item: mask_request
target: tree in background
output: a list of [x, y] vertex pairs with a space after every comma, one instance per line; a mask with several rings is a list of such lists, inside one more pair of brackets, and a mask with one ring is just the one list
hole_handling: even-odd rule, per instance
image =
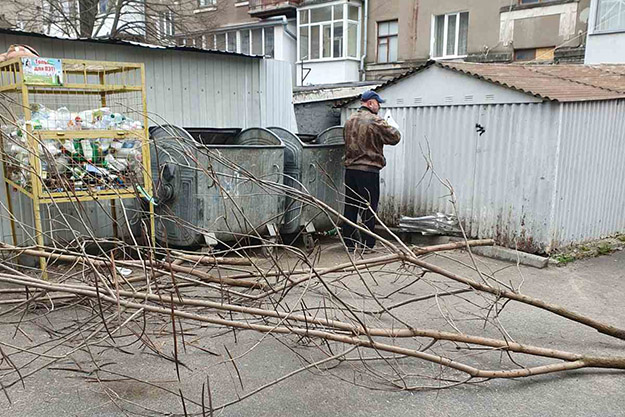
[[70, 38], [100, 38], [127, 39], [162, 44], [173, 44], [175, 36], [202, 33], [214, 28], [214, 18], [203, 13], [196, 13], [202, 4], [195, 0], [168, 1], [164, 0], [3, 0], [0, 9], [0, 26], [21, 30], [43, 33], [47, 35]]

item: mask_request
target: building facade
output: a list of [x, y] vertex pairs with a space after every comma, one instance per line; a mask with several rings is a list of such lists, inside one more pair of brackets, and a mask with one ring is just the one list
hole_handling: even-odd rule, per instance
[[366, 28], [367, 36], [365, 72], [367, 79], [385, 79], [399, 74], [429, 59], [483, 62], [539, 61], [548, 62], [581, 62], [590, 8], [590, 0], [495, 0], [403, 1], [369, 0], [369, 9]]
[[[430, 59], [478, 62], [583, 62], [589, 19], [599, 14], [613, 13], [614, 17], [607, 24], [591, 25], [588, 40], [597, 43], [609, 37], [599, 35], [619, 27], [624, 0], [595, 0], [592, 8], [590, 0], [267, 0], [180, 0], [172, 3], [162, 0], [143, 0], [144, 16], [135, 20], [145, 22], [143, 27], [128, 25], [136, 36], [152, 43], [173, 44], [263, 56], [293, 63], [296, 69], [296, 84], [300, 86], [345, 83], [392, 78]], [[116, 31], [111, 27], [111, 0], [89, 0], [98, 4], [98, 32], [94, 28], [93, 36], [108, 36]], [[45, 2], [59, 2], [68, 7], [79, 0], [45, 0]], [[37, 1], [33, 0], [7, 0], [11, 2]]]
[[585, 64], [618, 63], [625, 63], [625, 0], [592, 0], [585, 59]]
[[[204, 49], [212, 49], [261, 56], [294, 63], [296, 59], [296, 45], [297, 39], [295, 18], [298, 1], [264, 0], [238, 1], [232, 0], [195, 0], [191, 10], [183, 14], [196, 17], [198, 22], [185, 25], [185, 29], [173, 34], [176, 43], [181, 46], [193, 46]], [[180, 29], [174, 25], [173, 31]]]

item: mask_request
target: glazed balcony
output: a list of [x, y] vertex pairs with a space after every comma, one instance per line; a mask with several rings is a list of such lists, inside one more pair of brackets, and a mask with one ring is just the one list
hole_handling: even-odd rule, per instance
[[270, 17], [276, 15], [281, 15], [294, 16], [297, 8], [303, 0], [249, 0], [249, 14], [254, 17], [263, 18]]

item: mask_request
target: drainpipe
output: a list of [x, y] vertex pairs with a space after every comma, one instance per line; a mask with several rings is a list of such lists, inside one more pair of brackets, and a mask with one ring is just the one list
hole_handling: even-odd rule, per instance
[[360, 63], [361, 81], [365, 81], [366, 77], [365, 72], [365, 60], [367, 56], [367, 42], [368, 32], [367, 28], [368, 20], [368, 12], [369, 12], [368, 8], [369, 4], [368, 0], [364, 0], [364, 20], [363, 18], [364, 39], [363, 46], [364, 44], [363, 55], [361, 56]]
[[297, 41], [297, 39], [296, 34], [292, 33], [288, 28], [288, 21], [286, 16], [282, 15], [283, 16], [280, 16], [282, 23], [283, 28], [286, 34], [294, 40]]

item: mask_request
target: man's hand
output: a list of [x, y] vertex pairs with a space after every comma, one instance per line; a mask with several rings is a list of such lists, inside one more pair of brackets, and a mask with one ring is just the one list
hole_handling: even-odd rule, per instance
[[399, 126], [395, 120], [394, 120], [390, 111], [388, 110], [387, 110], [384, 117], [385, 121], [392, 127], [398, 130], [399, 130]]

